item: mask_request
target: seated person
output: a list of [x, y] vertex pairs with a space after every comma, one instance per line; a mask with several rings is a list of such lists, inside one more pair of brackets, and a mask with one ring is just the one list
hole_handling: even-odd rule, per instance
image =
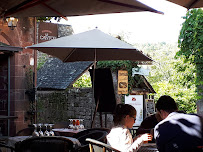
[[160, 115], [163, 120], [158, 123], [155, 127], [154, 131], [154, 135], [159, 152], [197, 152], [201, 151], [202, 152], [203, 142], [203, 132], [202, 119], [198, 115], [192, 114], [186, 114], [181, 112], [177, 112], [178, 108], [176, 103], [174, 99], [169, 96], [165, 95], [159, 98], [156, 104], [156, 107], [157, 111]]
[[[143, 120], [140, 126], [136, 132], [136, 135], [144, 134], [145, 133], [150, 133], [153, 137], [153, 132], [155, 131], [153, 131], [155, 126], [162, 120], [159, 114], [159, 112], [158, 114], [157, 112], [149, 116]], [[154, 137], [153, 140], [150, 142], [155, 142]]]
[[114, 115], [114, 120], [113, 118], [114, 123], [114, 127], [112, 128], [110, 132], [107, 136], [107, 143], [113, 147], [114, 148], [121, 151], [122, 152], [128, 152], [137, 151], [144, 142], [144, 141], [148, 141], [152, 140], [152, 136], [150, 134], [146, 134], [140, 135], [136, 137], [133, 139], [131, 134], [129, 130], [129, 128], [132, 128], [134, 123], [135, 123], [136, 117], [136, 109], [132, 106], [128, 104], [118, 104], [116, 107]]

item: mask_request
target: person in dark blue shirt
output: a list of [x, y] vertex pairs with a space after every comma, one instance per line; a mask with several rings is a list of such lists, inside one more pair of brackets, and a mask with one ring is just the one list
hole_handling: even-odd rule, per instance
[[159, 152], [197, 152], [202, 151], [201, 147], [203, 147], [203, 137], [202, 122], [200, 117], [194, 114], [188, 114], [177, 112], [178, 108], [176, 103], [172, 97], [165, 95], [159, 98], [156, 104], [156, 107], [157, 111], [160, 115], [163, 120], [156, 125], [154, 131], [154, 135]]

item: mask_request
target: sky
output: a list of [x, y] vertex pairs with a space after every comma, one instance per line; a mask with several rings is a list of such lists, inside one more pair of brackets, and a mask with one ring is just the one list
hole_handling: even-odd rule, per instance
[[67, 17], [69, 21], [62, 19], [60, 23], [63, 24], [67, 24], [72, 25], [75, 34], [87, 31], [93, 29], [97, 28], [105, 33], [110, 34], [114, 36], [121, 35], [124, 39], [126, 41], [131, 44], [138, 43], [155, 43], [160, 42], [173, 43], [178, 41], [179, 32], [180, 32], [183, 21], [182, 17], [186, 15], [187, 9], [183, 7], [164, 0], [138, 0], [157, 10], [162, 11], [164, 15], [159, 14], [150, 12], [144, 12], [124, 13], [120, 13], [100, 15], [93, 15], [73, 17]]

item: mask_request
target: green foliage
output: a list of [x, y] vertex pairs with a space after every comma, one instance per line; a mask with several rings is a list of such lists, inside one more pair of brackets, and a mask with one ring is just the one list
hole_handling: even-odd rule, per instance
[[40, 22], [50, 21], [52, 18], [53, 17], [37, 17], [37, 21]]
[[200, 89], [203, 84], [203, 10], [201, 9], [193, 9], [189, 11], [188, 11], [185, 17], [184, 16], [185, 21], [181, 30], [179, 38], [179, 42], [180, 52], [179, 50], [176, 57], [183, 58], [185, 62], [189, 62], [194, 65], [196, 69], [195, 74], [196, 72], [196, 79], [195, 83], [197, 88], [198, 88], [199, 96], [200, 94], [202, 99], [202, 95], [203, 90], [201, 89]]
[[129, 92], [130, 92], [134, 83], [134, 78], [132, 76], [132, 68], [136, 67], [134, 68], [138, 67], [137, 64], [137, 62], [127, 60], [125, 61], [121, 60], [123, 61], [98, 61], [97, 64], [97, 68], [109, 68], [114, 72], [116, 72], [118, 70], [127, 70], [128, 72], [128, 84], [129, 82], [128, 86]]
[[48, 59], [49, 57], [46, 53], [38, 52], [37, 65], [37, 70], [41, 68]]
[[155, 43], [157, 44], [136, 44], [137, 48], [142, 50], [146, 53], [150, 55], [154, 61], [153, 66], [152, 64], [150, 74], [147, 78], [150, 83], [154, 89], [157, 93], [155, 96], [155, 100], [157, 100], [160, 96], [165, 95], [169, 95], [173, 97], [177, 102], [180, 110], [186, 111], [188, 113], [195, 113], [196, 111], [196, 97], [197, 95], [195, 91], [195, 85], [194, 81], [196, 77], [195, 70], [196, 72], [195, 67], [192, 63], [188, 62], [185, 62], [183, 58], [178, 59], [174, 58], [175, 55], [178, 50], [177, 45], [178, 44]]
[[87, 87], [92, 87], [90, 75], [89, 77], [87, 74], [83, 74], [73, 85], [73, 87], [79, 88], [84, 87], [82, 88]]
[[53, 19], [57, 20], [58, 23], [60, 21], [62, 17], [37, 17], [37, 21], [39, 22], [43, 22], [50, 21], [51, 23], [51, 19], [55, 18]]

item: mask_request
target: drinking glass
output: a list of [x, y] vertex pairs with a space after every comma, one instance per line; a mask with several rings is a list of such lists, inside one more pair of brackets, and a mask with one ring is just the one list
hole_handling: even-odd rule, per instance
[[83, 123], [84, 119], [80, 119], [80, 129], [84, 129], [84, 124]]
[[39, 128], [39, 136], [44, 136], [43, 131], [40, 129], [42, 129], [42, 125], [44, 125], [40, 123], [38, 124]]
[[76, 119], [76, 126], [79, 126], [80, 124], [80, 119]]
[[44, 124], [45, 128], [44, 136], [45, 135], [46, 136], [50, 136], [50, 134], [48, 130], [47, 129], [48, 124]]
[[73, 129], [73, 119], [69, 119], [69, 128], [72, 129]]
[[34, 133], [33, 131], [32, 136], [39, 136], [39, 132], [37, 132], [37, 124], [33, 124], [34, 128]]
[[77, 129], [76, 124], [76, 119], [73, 119], [73, 129]]
[[50, 128], [50, 133], [49, 131], [50, 136], [54, 136], [54, 130], [53, 132], [52, 127], [55, 125], [53, 124], [48, 124], [48, 125]]

